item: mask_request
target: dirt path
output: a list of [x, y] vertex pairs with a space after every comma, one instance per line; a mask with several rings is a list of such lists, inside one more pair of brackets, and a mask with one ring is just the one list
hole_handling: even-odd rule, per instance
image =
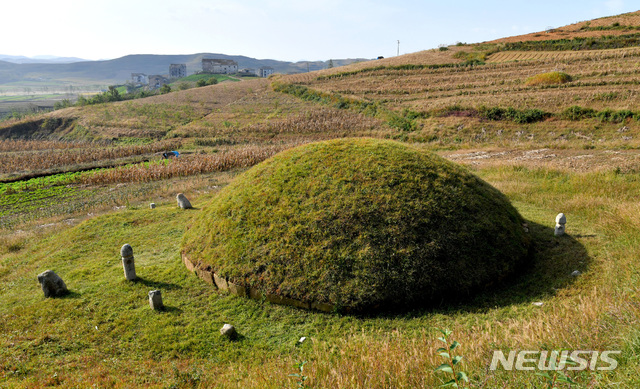
[[504, 165], [517, 165], [529, 167], [543, 167], [578, 172], [588, 172], [608, 170], [617, 170], [624, 173], [640, 172], [640, 150], [595, 150], [573, 149], [544, 149], [524, 150], [495, 149], [462, 150], [453, 152], [440, 152], [439, 154], [448, 159], [462, 164], [480, 167], [486, 167]]

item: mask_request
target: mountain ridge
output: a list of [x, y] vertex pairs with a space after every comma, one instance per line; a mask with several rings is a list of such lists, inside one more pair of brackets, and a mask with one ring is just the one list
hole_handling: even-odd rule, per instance
[[[192, 74], [201, 70], [201, 61], [206, 58], [215, 59], [229, 59], [238, 62], [239, 69], [246, 68], [256, 68], [267, 66], [274, 68], [275, 72], [285, 74], [300, 73], [328, 68], [329, 61], [307, 61], [291, 62], [268, 59], [257, 59], [245, 56], [214, 53], [197, 53], [193, 54], [167, 55], [163, 54], [134, 54], [114, 59], [94, 61], [86, 61], [67, 63], [15, 63], [0, 55], [0, 84], [13, 83], [26, 80], [62, 80], [66, 81], [83, 80], [97, 83], [114, 84], [121, 84], [131, 79], [131, 73], [158, 74], [168, 74], [170, 64], [187, 64], [187, 74]], [[358, 59], [338, 59], [330, 60], [336, 66], [340, 66], [369, 59]]]

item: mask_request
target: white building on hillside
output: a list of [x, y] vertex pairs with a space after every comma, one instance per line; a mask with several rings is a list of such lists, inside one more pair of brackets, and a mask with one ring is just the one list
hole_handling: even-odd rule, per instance
[[234, 74], [238, 72], [238, 63], [232, 60], [218, 59], [202, 59], [202, 68], [203, 72], [207, 73], [218, 74]]
[[131, 76], [131, 80], [133, 84], [138, 85], [147, 85], [148, 83], [148, 78], [146, 74], [140, 73], [132, 73]]
[[267, 77], [270, 75], [274, 73], [274, 69], [271, 67], [262, 67], [258, 69], [257, 75], [260, 77]]

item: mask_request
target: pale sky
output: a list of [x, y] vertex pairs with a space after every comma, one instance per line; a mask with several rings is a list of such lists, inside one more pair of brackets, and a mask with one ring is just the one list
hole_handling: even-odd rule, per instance
[[392, 1], [372, 0], [225, 0], [3, 0], [0, 9], [0, 54], [32, 56], [41, 55], [70, 56], [88, 59], [109, 59], [131, 54], [190, 54], [206, 52], [290, 61], [388, 57], [396, 55], [399, 40], [400, 55], [458, 42], [474, 43], [558, 27], [576, 22], [638, 10], [640, 5], [636, 0], [509, 0], [505, 1], [489, 0], [396, 0]]

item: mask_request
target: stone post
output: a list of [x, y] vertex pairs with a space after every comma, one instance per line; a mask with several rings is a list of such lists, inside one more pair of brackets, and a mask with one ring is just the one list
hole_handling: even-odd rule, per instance
[[156, 208], [156, 204], [154, 203], [150, 203], [149, 207], [151, 208], [149, 209], [154, 209]]
[[125, 276], [128, 281], [132, 281], [137, 279], [134, 260], [133, 251], [132, 247], [128, 244], [124, 244], [121, 249], [121, 254], [124, 271]]
[[562, 213], [561, 213], [556, 216], [556, 222], [554, 234], [556, 236], [561, 236], [565, 234], [566, 216]]
[[50, 270], [47, 270], [37, 276], [37, 278], [41, 286], [45, 298], [52, 297], [57, 297], [62, 296], [68, 293], [68, 290], [63, 280], [54, 272]]
[[149, 292], [149, 301], [151, 308], [157, 311], [160, 310], [164, 310], [164, 304], [163, 306], [161, 291], [159, 290], [154, 290]]
[[180, 193], [176, 195], [178, 206], [183, 209], [191, 209], [192, 207], [191, 203], [189, 201], [183, 193]]

